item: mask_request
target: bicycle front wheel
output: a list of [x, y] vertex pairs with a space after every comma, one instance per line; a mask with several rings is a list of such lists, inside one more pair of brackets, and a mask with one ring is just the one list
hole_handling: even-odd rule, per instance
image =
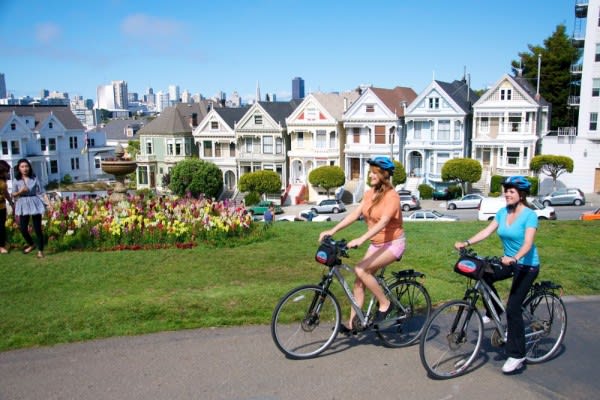
[[329, 347], [335, 338], [339, 330], [341, 315], [340, 307], [336, 298], [329, 292], [316, 285], [305, 285], [292, 290], [281, 299], [274, 310], [271, 322], [271, 335], [277, 347], [289, 358], [298, 359], [311, 358], [321, 353]]
[[526, 300], [523, 306], [523, 316], [525, 327], [526, 349], [526, 358], [529, 363], [539, 363], [548, 360], [556, 353], [563, 341], [566, 332], [567, 322], [567, 316], [564, 304], [558, 296], [550, 292], [542, 292]]
[[442, 307], [435, 311], [425, 327], [419, 348], [421, 361], [429, 376], [436, 379], [448, 379], [464, 374], [475, 359], [480, 349], [483, 338], [483, 323], [481, 317], [474, 306], [465, 301], [453, 301], [443, 305]]
[[376, 332], [385, 345], [389, 347], [401, 347], [410, 345], [418, 340], [423, 330], [431, 312], [431, 302], [430, 297], [425, 287], [418, 282], [406, 280], [408, 281], [398, 281], [389, 286], [389, 291], [388, 295], [395, 307], [388, 316], [389, 323], [384, 322]]

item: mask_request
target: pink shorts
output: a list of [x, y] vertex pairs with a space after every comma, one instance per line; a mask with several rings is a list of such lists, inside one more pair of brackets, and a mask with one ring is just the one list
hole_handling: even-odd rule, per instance
[[406, 242], [404, 234], [400, 238], [387, 242], [380, 244], [371, 244], [368, 249], [366, 253], [371, 253], [380, 249], [390, 250], [394, 256], [395, 256], [397, 260], [400, 260], [405, 250]]

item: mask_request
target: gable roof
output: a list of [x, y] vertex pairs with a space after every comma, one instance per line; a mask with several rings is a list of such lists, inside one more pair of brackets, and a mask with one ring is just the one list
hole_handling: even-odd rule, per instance
[[[108, 122], [105, 126], [101, 127], [96, 127], [90, 131], [95, 132], [105, 132], [107, 139], [111, 140], [136, 139], [138, 131], [143, 128], [147, 121], [143, 120], [126, 119], [124, 120], [112, 120]], [[133, 128], [135, 132], [134, 137], [128, 137], [126, 134], [125, 129], [130, 127]]]
[[349, 91], [351, 92], [335, 93], [326, 93], [316, 92], [311, 94], [331, 115], [334, 119], [341, 120], [343, 117], [343, 113], [347, 110], [344, 108], [349, 108], [359, 97], [358, 91]]
[[286, 127], [286, 118], [291, 115], [294, 110], [301, 102], [301, 100], [293, 100], [285, 102], [257, 102], [271, 117], [275, 122], [280, 124], [282, 127]]
[[38, 125], [42, 122], [48, 119], [51, 114], [54, 115], [67, 130], [84, 130], [85, 128], [73, 113], [69, 106], [60, 106], [30, 105], [9, 105], [11, 106], [0, 105], [0, 126], [4, 125], [8, 120], [13, 112], [20, 117], [30, 116], [34, 118], [35, 124], [35, 129], [38, 129]]
[[396, 116], [400, 117], [404, 116], [404, 108], [403, 103], [406, 105], [410, 104], [417, 96], [416, 92], [411, 88], [398, 86], [392, 89], [378, 88], [374, 87], [370, 88], [377, 96], [388, 108], [388, 109], [396, 114]]
[[536, 90], [528, 81], [525, 77], [521, 76], [516, 76], [518, 77], [512, 77], [513, 80], [524, 90], [536, 101], [541, 105], [548, 106], [551, 104], [547, 101], [540, 95], [539, 99], [536, 99]]
[[[508, 80], [514, 88], [523, 92], [525, 96], [526, 100], [531, 101], [539, 105], [546, 107], [551, 108], [551, 104], [542, 97], [536, 98], [536, 91], [533, 87], [527, 80], [527, 79], [521, 76], [513, 77], [508, 74], [504, 74], [496, 83], [481, 96], [477, 103], [482, 103], [487, 101], [499, 88], [503, 81]], [[476, 104], [477, 107], [481, 104]]]
[[191, 122], [195, 113], [197, 124], [209, 113], [209, 103], [203, 100], [198, 103], [179, 103], [174, 106], [165, 108], [161, 114], [154, 120], [148, 124], [138, 132], [138, 135], [142, 134], [147, 135], [180, 134], [191, 134], [194, 127]]
[[242, 118], [249, 109], [248, 105], [243, 107], [233, 108], [215, 108], [214, 110], [221, 118], [232, 130], [235, 128], [235, 124]]
[[464, 111], [469, 114], [472, 105], [479, 99], [479, 97], [467, 84], [465, 80], [456, 80], [451, 83], [435, 80], [435, 81], [446, 94]]

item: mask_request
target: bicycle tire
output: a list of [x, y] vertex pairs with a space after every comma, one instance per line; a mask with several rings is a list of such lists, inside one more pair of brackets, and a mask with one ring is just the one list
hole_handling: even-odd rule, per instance
[[553, 357], [558, 350], [564, 339], [566, 333], [567, 323], [567, 313], [562, 299], [552, 292], [539, 292], [534, 294], [525, 301], [523, 305], [523, 317], [525, 325], [526, 347], [526, 356], [527, 362], [532, 364], [539, 363], [546, 361]]
[[305, 285], [293, 289], [281, 298], [274, 310], [271, 322], [271, 335], [278, 349], [288, 357], [294, 359], [304, 359], [314, 357], [326, 350], [332, 343], [336, 337], [339, 330], [341, 317], [340, 305], [333, 294], [316, 285]]
[[397, 320], [391, 324], [384, 322], [377, 331], [377, 334], [383, 342], [385, 346], [395, 348], [404, 347], [413, 344], [419, 339], [431, 312], [431, 300], [429, 294], [424, 286], [418, 282], [410, 280], [400, 280], [390, 284], [388, 296], [394, 296], [395, 300], [403, 306], [404, 310], [396, 307], [389, 315], [387, 320]]
[[[449, 379], [465, 374], [479, 353], [483, 339], [483, 323], [480, 315], [476, 308], [466, 301], [456, 300], [444, 304], [433, 313], [423, 332], [419, 346], [420, 359], [429, 376], [435, 379]], [[464, 333], [457, 332], [457, 327], [465, 327], [458, 330]]]

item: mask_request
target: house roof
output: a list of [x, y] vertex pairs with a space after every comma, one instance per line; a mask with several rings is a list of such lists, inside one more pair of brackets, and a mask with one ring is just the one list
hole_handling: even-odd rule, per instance
[[231, 108], [215, 108], [214, 110], [232, 130], [235, 128], [235, 124], [242, 119], [242, 118], [249, 109], [246, 105], [245, 107]]
[[301, 102], [301, 100], [292, 100], [285, 102], [259, 102], [259, 104], [271, 117], [275, 122], [280, 124], [282, 127], [286, 127], [286, 118], [292, 114], [295, 109]]
[[406, 105], [410, 104], [417, 96], [416, 92], [411, 88], [398, 86], [392, 89], [378, 88], [373, 87], [371, 89], [388, 108], [390, 111], [394, 112], [399, 117], [404, 116], [404, 108], [403, 103]]
[[472, 89], [470, 89], [465, 80], [456, 80], [451, 83], [436, 80], [435, 82], [452, 98], [461, 109], [467, 113], [469, 113], [472, 105], [480, 98]]
[[[107, 140], [128, 140], [135, 139], [137, 132], [147, 124], [147, 121], [138, 119], [126, 119], [122, 120], [118, 119], [109, 121], [105, 126], [92, 129], [92, 131], [105, 132]], [[127, 136], [126, 128], [132, 127], [136, 134], [133, 138]]]
[[179, 103], [174, 106], [165, 108], [159, 116], [140, 130], [137, 134], [151, 135], [178, 134], [191, 135], [194, 126], [192, 126], [192, 119], [195, 113], [197, 124], [208, 114], [209, 108], [214, 102], [202, 100], [198, 103]]
[[515, 76], [517, 77], [512, 77], [515, 82], [524, 90], [535, 100], [541, 105], [546, 106], [550, 106], [550, 103], [540, 96], [539, 100], [536, 97], [536, 90], [528, 81], [525, 77], [521, 76]]
[[34, 117], [35, 127], [37, 129], [39, 123], [46, 120], [51, 114], [57, 118], [66, 129], [71, 130], [84, 130], [84, 127], [71, 110], [69, 106], [56, 106], [34, 105], [12, 105], [8, 106], [4, 105], [0, 105], [0, 126], [4, 125], [10, 118], [13, 112], [20, 117], [30, 116]]
[[[356, 91], [349, 91], [351, 92], [335, 93], [324, 93], [318, 92], [310, 94], [337, 120], [341, 120], [345, 111], [345, 105], [348, 109], [359, 97], [359, 93]], [[347, 104], [343, 104], [345, 99]]]

